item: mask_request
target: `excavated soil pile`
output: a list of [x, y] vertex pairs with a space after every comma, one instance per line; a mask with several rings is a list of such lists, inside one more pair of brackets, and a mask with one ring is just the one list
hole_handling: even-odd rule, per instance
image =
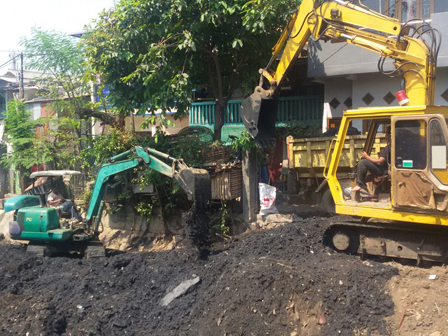
[[367, 335], [372, 331], [377, 335], [389, 334], [383, 318], [393, 314], [393, 304], [390, 297], [384, 293], [383, 285], [397, 272], [394, 268], [373, 261], [363, 262], [358, 257], [335, 253], [322, 245], [322, 234], [327, 224], [327, 219], [311, 218], [301, 222], [293, 223], [274, 229], [247, 234], [213, 246], [207, 260], [197, 260], [192, 249], [181, 249], [157, 253], [140, 253], [116, 255], [103, 259], [39, 258], [26, 254], [23, 248], [18, 246], [0, 245], [0, 335], [29, 335], [292, 335]]

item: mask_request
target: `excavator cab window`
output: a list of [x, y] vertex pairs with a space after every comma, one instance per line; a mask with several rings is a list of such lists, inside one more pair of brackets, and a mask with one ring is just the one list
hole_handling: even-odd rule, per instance
[[438, 178], [440, 182], [444, 184], [448, 184], [447, 167], [447, 141], [443, 129], [441, 122], [437, 119], [432, 119], [429, 123], [430, 150], [431, 172]]
[[390, 119], [380, 119], [376, 120], [369, 120], [369, 127], [367, 132], [368, 136], [363, 150], [367, 152], [368, 154], [377, 158], [381, 153], [383, 148], [387, 145], [386, 140], [386, 135], [385, 135], [387, 127], [390, 125]]
[[425, 169], [427, 165], [427, 157], [426, 150], [427, 146], [426, 127], [426, 121], [422, 120], [400, 120], [395, 123], [395, 167], [400, 169], [421, 170]]

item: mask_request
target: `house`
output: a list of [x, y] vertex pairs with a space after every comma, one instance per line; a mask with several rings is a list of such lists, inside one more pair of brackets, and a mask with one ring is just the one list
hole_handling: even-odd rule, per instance
[[[150, 125], [146, 128], [142, 128], [142, 125], [151, 114], [147, 113], [144, 115], [137, 114], [137, 110], [132, 115], [124, 117], [125, 129], [139, 134], [145, 134], [154, 135], [156, 131], [156, 126], [161, 124], [156, 122], [156, 125]], [[178, 119], [173, 118], [178, 110], [174, 108], [165, 113], [165, 118], [173, 124], [162, 127], [165, 134], [172, 135], [176, 134], [181, 130], [189, 126], [189, 120], [185, 117]], [[108, 86], [102, 88], [101, 92], [96, 94], [94, 98], [96, 103], [101, 103], [107, 105], [102, 109], [104, 110], [113, 108], [108, 102], [110, 91]], [[93, 126], [92, 134], [97, 135], [103, 134], [107, 129], [102, 123], [96, 122]], [[94, 84], [95, 92], [98, 92], [100, 82], [98, 79], [98, 82]], [[160, 110], [155, 113], [156, 116], [162, 116], [162, 111]]]
[[[378, 54], [346, 43], [314, 42], [309, 40], [308, 77], [324, 84], [324, 101], [329, 104], [333, 118], [332, 123], [337, 127], [344, 110], [354, 108], [373, 106], [398, 106], [395, 96], [397, 91], [401, 90], [401, 77], [389, 78], [378, 72]], [[432, 0], [365, 0], [361, 2], [375, 11], [397, 18], [402, 22], [414, 19], [422, 19], [429, 23], [433, 29], [437, 29], [443, 35], [448, 29], [448, 1]], [[444, 35], [438, 56], [437, 71], [437, 82], [435, 96], [435, 105], [446, 105], [448, 101], [448, 43]], [[351, 125], [363, 133], [367, 131], [367, 121]], [[422, 22], [416, 21], [416, 26]], [[393, 65], [389, 64], [391, 70]]]
[[[20, 88], [19, 87], [19, 70], [12, 69], [0, 76], [0, 156], [7, 153], [7, 145], [4, 136], [4, 121], [3, 119], [6, 114], [7, 103], [11, 100], [18, 97]], [[11, 169], [6, 169], [3, 164], [0, 164], [0, 199], [4, 198], [5, 194], [12, 192], [18, 191], [19, 187], [17, 183], [18, 172]], [[34, 83], [34, 81], [41, 77], [43, 73], [25, 70], [23, 73], [24, 85], [24, 94], [25, 100], [30, 100], [35, 97], [39, 89]], [[35, 110], [37, 106], [35, 103], [31, 109]], [[32, 115], [37, 114], [34, 111]]]
[[[338, 127], [344, 110], [355, 108], [373, 106], [394, 106], [398, 105], [395, 95], [397, 91], [401, 90], [401, 79], [387, 77], [378, 72], [378, 54], [343, 42], [333, 42], [315, 41], [310, 40], [308, 44], [306, 61], [300, 58], [296, 62], [288, 77], [292, 82], [284, 85], [281, 89], [280, 107], [277, 118], [277, 126], [296, 120], [308, 122], [322, 120], [324, 112], [324, 106], [328, 107], [332, 119], [328, 120], [327, 127]], [[362, 4], [373, 10], [398, 19], [403, 23], [413, 19], [423, 19], [436, 29], [442, 33], [448, 31], [448, 1], [430, 0], [363, 0]], [[437, 85], [435, 95], [435, 105], [446, 105], [448, 101], [448, 41], [442, 39], [438, 57], [437, 78]], [[214, 122], [213, 118], [214, 102], [197, 101], [192, 104], [192, 111], [190, 115], [190, 125], [207, 125], [211, 127]], [[223, 138], [229, 134], [238, 132], [243, 129], [239, 114], [239, 107], [242, 97], [229, 102], [225, 125], [223, 129]], [[368, 127], [368, 121], [360, 121], [351, 125], [361, 132], [366, 132]], [[417, 26], [423, 22], [415, 20]], [[276, 148], [274, 152], [278, 153], [281, 148]], [[283, 159], [286, 157], [283, 147]], [[389, 68], [394, 68], [390, 61]]]
[[[320, 83], [314, 82], [307, 77], [307, 64], [306, 51], [304, 51], [299, 59], [297, 59], [291, 71], [295, 76], [288, 76], [280, 90], [280, 94], [277, 121], [277, 127], [286, 126], [293, 121], [308, 123], [321, 123], [322, 118], [323, 100], [323, 87]], [[245, 97], [239, 91], [228, 103], [225, 118], [225, 123], [222, 129], [222, 141], [227, 142], [230, 136], [240, 136], [245, 129], [240, 116], [240, 106]], [[190, 126], [202, 125], [213, 129], [214, 121], [215, 102], [206, 98], [196, 98], [191, 107], [189, 115], [189, 122]]]

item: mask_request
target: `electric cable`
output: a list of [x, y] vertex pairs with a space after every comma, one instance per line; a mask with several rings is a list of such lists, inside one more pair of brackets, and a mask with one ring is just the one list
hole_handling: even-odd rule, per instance
[[17, 55], [10, 59], [6, 62], [4, 64], [0, 65], [0, 68], [2, 68], [12, 62], [12, 61], [20, 56], [20, 55], [21, 54]]
[[[415, 21], [420, 21], [422, 20], [412, 19], [406, 22], [402, 27], [397, 37], [397, 42], [404, 37], [404, 28], [411, 27], [414, 31], [412, 36], [409, 37], [415, 38], [415, 34], [419, 35], [417, 39], [423, 42], [430, 52], [429, 61], [435, 68], [437, 65], [437, 57], [441, 46], [442, 36], [440, 32], [432, 28], [428, 23], [423, 20], [423, 25], [416, 28], [411, 24]], [[387, 57], [386, 55], [381, 54], [378, 63], [378, 68], [379, 72], [386, 76], [393, 77], [404, 74], [412, 71], [422, 78], [424, 77], [419, 73], [420, 67], [415, 62], [406, 62], [402, 64], [393, 71], [388, 71], [384, 70], [384, 64]], [[322, 4], [319, 9], [319, 15], [315, 9], [313, 9], [313, 13], [329, 26], [335, 26], [326, 20], [322, 12]], [[349, 44], [347, 43], [330, 55], [315, 68], [316, 69], [323, 65], [326, 61], [343, 49], [343, 48]], [[330, 27], [326, 27], [323, 31], [316, 39], [312, 33], [310, 37], [313, 42], [316, 42], [321, 39]], [[430, 47], [422, 36], [426, 34], [431, 34], [431, 45]], [[402, 67], [410, 64], [416, 67], [419, 70], [409, 69], [402, 71]], [[398, 4], [398, 1], [384, 10], [383, 15]], [[358, 0], [361, 8], [371, 11], [373, 11], [362, 3], [361, 0]], [[306, 20], [304, 20], [297, 34], [292, 38], [294, 38], [299, 34], [303, 27]], [[369, 29], [366, 27], [361, 26], [354, 28], [361, 29]], [[289, 32], [288, 30], [288, 37], [292, 37]], [[424, 26], [428, 30], [423, 31]], [[305, 17], [308, 18], [311, 12]], [[438, 40], [435, 34], [437, 32]]]
[[13, 60], [11, 59], [9, 60], [3, 64], [1, 66], [0, 64], [0, 69], [10, 64]]

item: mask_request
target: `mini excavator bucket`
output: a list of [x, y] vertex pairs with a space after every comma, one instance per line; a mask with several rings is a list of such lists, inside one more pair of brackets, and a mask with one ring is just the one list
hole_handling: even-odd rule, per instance
[[194, 201], [196, 206], [202, 208], [207, 206], [211, 201], [211, 183], [210, 176], [207, 170], [203, 169], [191, 168], [182, 165], [179, 170], [175, 177], [176, 180], [187, 194], [189, 200]]
[[259, 146], [264, 147], [273, 146], [275, 143], [275, 126], [277, 117], [278, 99], [265, 99], [262, 95], [261, 90], [257, 88], [252, 95], [244, 100], [241, 106], [241, 118], [246, 128]]

